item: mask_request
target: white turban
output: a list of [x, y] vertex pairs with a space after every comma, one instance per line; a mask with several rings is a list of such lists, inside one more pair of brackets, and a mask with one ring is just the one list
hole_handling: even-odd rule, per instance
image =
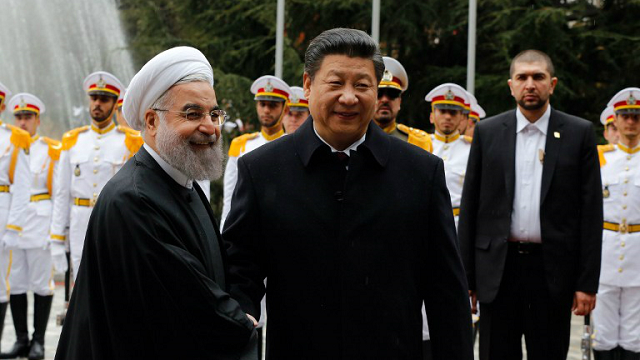
[[190, 47], [176, 47], [162, 52], [147, 62], [131, 81], [124, 98], [123, 113], [125, 118], [132, 128], [139, 130], [144, 129], [144, 114], [148, 108], [170, 88], [177, 82], [186, 76], [198, 73], [206, 75], [208, 81], [213, 86], [214, 80], [212, 67], [204, 55], [197, 49]]

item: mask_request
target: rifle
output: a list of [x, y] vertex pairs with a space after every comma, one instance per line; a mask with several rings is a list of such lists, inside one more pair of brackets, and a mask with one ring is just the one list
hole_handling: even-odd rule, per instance
[[590, 315], [588, 314], [584, 316], [583, 333], [581, 341], [581, 345], [582, 355], [581, 360], [591, 360], [591, 354], [592, 346], [591, 340], [592, 336], [592, 332], [590, 324]]

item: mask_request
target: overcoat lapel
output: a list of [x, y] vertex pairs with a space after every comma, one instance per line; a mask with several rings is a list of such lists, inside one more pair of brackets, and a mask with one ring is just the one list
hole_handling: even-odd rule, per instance
[[513, 204], [515, 185], [515, 162], [516, 140], [516, 118], [515, 111], [505, 117], [502, 138], [505, 139], [505, 148], [503, 153], [505, 179], [506, 191], [508, 204]]
[[545, 148], [545, 152], [543, 164], [543, 169], [541, 185], [541, 194], [540, 203], [543, 203], [548, 192], [555, 168], [560, 150], [561, 142], [563, 138], [563, 127], [564, 123], [555, 110], [552, 107], [550, 116]]

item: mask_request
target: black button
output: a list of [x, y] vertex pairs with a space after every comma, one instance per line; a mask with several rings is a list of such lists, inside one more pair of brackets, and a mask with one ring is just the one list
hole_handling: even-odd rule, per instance
[[338, 201], [340, 202], [343, 201], [344, 197], [343, 196], [343, 192], [341, 191], [336, 191], [334, 194], [334, 198]]

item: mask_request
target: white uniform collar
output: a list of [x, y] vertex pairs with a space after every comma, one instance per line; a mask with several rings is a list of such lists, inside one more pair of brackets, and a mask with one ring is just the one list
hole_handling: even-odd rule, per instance
[[[358, 146], [364, 142], [366, 137], [366, 132], [360, 139], [356, 141], [351, 145], [343, 151], [346, 155], [350, 156], [350, 151], [356, 151]], [[313, 127], [314, 132], [319, 139], [324, 143], [329, 146], [332, 152], [340, 152], [340, 150], [338, 150], [333, 147], [320, 136], [317, 131], [314, 122]]]
[[521, 111], [519, 107], [517, 107], [516, 112], [517, 123], [516, 132], [517, 133], [521, 132], [527, 125], [531, 124], [534, 126], [545, 135], [547, 134], [550, 116], [551, 107], [549, 104], [544, 114], [536, 121], [532, 123], [527, 119]]
[[159, 154], [148, 145], [144, 142], [143, 146], [147, 151], [166, 173], [175, 181], [182, 186], [188, 189], [193, 189], [193, 180], [188, 178], [188, 177], [165, 161]]
[[116, 126], [112, 119], [111, 122], [109, 125], [102, 129], [98, 128], [93, 122], [92, 120], [91, 124], [91, 130], [99, 135], [104, 135], [109, 133], [116, 128]]

